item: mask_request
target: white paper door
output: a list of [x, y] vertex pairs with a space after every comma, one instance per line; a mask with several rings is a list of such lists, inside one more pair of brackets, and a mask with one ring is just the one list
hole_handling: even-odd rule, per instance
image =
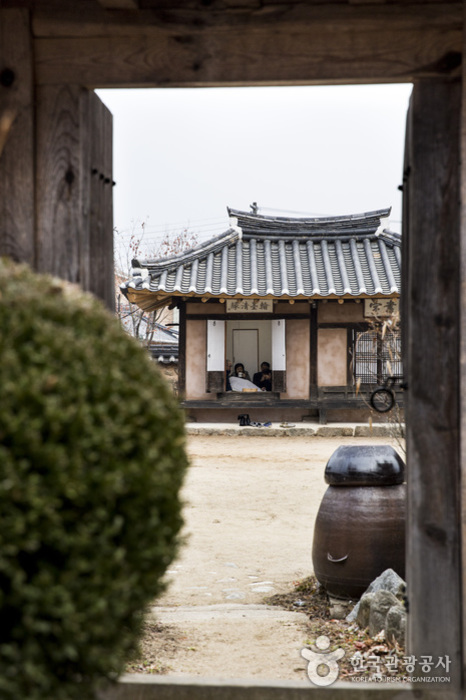
[[272, 321], [272, 369], [278, 371], [286, 371], [286, 353], [285, 330], [285, 320], [281, 319]]
[[285, 320], [281, 319], [272, 321], [272, 390], [278, 392], [286, 392], [286, 349]]
[[207, 372], [213, 372], [224, 371], [225, 367], [225, 321], [215, 320], [209, 320], [207, 323]]

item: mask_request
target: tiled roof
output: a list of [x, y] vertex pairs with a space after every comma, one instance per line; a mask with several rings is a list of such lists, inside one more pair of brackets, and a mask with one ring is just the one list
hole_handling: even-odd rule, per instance
[[179, 344], [156, 343], [152, 343], [148, 348], [149, 352], [153, 359], [162, 364], [178, 363], [179, 355]]
[[172, 345], [178, 343], [179, 334], [178, 330], [175, 330], [159, 323], [153, 324], [154, 328], [154, 332], [152, 336], [152, 342], [156, 344], [163, 344]]
[[311, 298], [327, 297], [392, 295], [400, 293], [401, 265], [401, 235], [381, 229], [381, 220], [390, 214], [389, 208], [357, 215], [319, 218], [275, 218], [229, 209], [234, 225], [221, 235], [180, 254], [167, 258], [155, 260], [133, 261], [133, 278], [122, 286], [123, 292], [135, 300], [139, 292], [150, 292], [160, 298], [170, 296]]
[[134, 324], [132, 318], [132, 311], [129, 304], [127, 309], [120, 309], [120, 321], [124, 329], [131, 335], [136, 335], [136, 328], [138, 332], [138, 337], [142, 340], [150, 336], [153, 343], [172, 345], [178, 343], [179, 333], [177, 329], [170, 328], [162, 324], [152, 321], [146, 317], [138, 318], [138, 323]]

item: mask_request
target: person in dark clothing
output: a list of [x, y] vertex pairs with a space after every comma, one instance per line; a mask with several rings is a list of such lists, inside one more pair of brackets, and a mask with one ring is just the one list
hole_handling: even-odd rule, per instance
[[225, 364], [226, 370], [225, 369], [226, 375], [226, 391], [232, 391], [231, 385], [230, 382], [230, 377], [232, 368], [232, 364], [231, 360], [227, 359]]
[[261, 364], [260, 371], [254, 374], [253, 379], [253, 383], [259, 388], [264, 391], [272, 391], [272, 375], [270, 365], [268, 362], [262, 362]]
[[250, 381], [250, 376], [249, 374], [242, 363], [236, 363], [234, 367], [234, 371], [232, 376], [244, 379]]

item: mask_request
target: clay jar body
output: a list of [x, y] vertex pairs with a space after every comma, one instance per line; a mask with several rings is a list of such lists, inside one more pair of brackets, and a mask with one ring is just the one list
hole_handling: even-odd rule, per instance
[[326, 466], [325, 479], [329, 486], [322, 500], [315, 523], [312, 557], [316, 577], [329, 593], [338, 597], [359, 598], [375, 578], [388, 568], [393, 568], [403, 579], [405, 572], [405, 508], [406, 494], [404, 480], [404, 465], [398, 454], [389, 446], [345, 446], [337, 449]]

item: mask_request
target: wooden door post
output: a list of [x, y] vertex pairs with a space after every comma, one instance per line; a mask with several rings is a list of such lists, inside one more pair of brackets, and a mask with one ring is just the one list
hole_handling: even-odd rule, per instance
[[115, 310], [114, 260], [113, 249], [113, 167], [112, 116], [107, 108], [94, 92], [87, 92], [85, 101], [89, 128], [89, 143], [87, 168], [90, 168], [89, 211], [89, 258], [88, 262], [89, 278], [82, 286], [103, 300], [110, 309]]
[[77, 85], [39, 86], [37, 90], [36, 173], [37, 189], [37, 269], [78, 284], [100, 297], [110, 308], [114, 309], [112, 186], [112, 123], [111, 115], [95, 94]]
[[[466, 680], [466, 62], [463, 61], [462, 101], [461, 126], [461, 179], [460, 183], [461, 217], [460, 223], [461, 241], [461, 278], [460, 311], [459, 323], [460, 327], [460, 373], [459, 382], [461, 419], [460, 424], [460, 439], [461, 487], [460, 501], [461, 505], [462, 563], [462, 594], [463, 608], [462, 612], [463, 634], [463, 684]], [[463, 46], [466, 51], [466, 38], [463, 33]], [[466, 16], [466, 2], [465, 4], [465, 18]]]
[[35, 190], [34, 160], [33, 69], [32, 40], [29, 11], [19, 9], [0, 9], [0, 255], [8, 256], [19, 262], [25, 262], [33, 266], [35, 262], [34, 226], [35, 220], [34, 208]]
[[409, 604], [408, 652], [418, 657], [431, 655], [435, 662], [449, 655], [451, 665], [448, 674], [432, 668], [431, 675], [450, 675], [450, 689], [461, 688], [462, 654], [460, 555], [460, 408], [459, 404], [460, 374], [460, 129], [461, 83], [427, 79], [414, 85], [410, 113], [410, 136], [407, 157], [409, 200], [408, 262], [407, 287], [403, 291], [409, 316], [407, 347], [409, 369], [407, 399], [408, 532], [407, 553], [407, 577]]

